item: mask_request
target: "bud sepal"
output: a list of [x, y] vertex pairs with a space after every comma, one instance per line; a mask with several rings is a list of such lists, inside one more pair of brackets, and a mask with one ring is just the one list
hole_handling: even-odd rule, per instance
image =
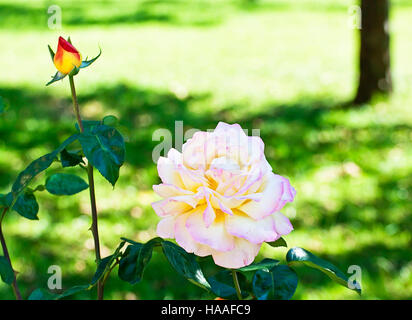
[[66, 41], [63, 37], [59, 37], [58, 47], [56, 53], [52, 49], [49, 44], [48, 48], [51, 58], [58, 71], [46, 85], [47, 86], [55, 82], [63, 79], [66, 75], [73, 76], [77, 75], [81, 69], [89, 66], [95, 61], [99, 58], [102, 52], [99, 47], [99, 54], [95, 57], [89, 60], [86, 59], [82, 61], [80, 52], [73, 46], [70, 37]]

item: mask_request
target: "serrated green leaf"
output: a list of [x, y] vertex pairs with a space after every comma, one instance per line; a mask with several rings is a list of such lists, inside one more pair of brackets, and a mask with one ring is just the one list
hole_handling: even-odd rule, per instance
[[134, 284], [139, 282], [143, 276], [144, 266], [140, 264], [140, 265], [136, 262], [138, 261], [143, 244], [137, 243], [127, 247], [123, 256], [120, 261], [119, 266], [118, 275], [121, 280]]
[[123, 165], [125, 156], [125, 147], [124, 140], [121, 134], [114, 128], [103, 125], [97, 125], [88, 130], [86, 130], [78, 136], [85, 156], [92, 165], [97, 168], [104, 178], [105, 178], [114, 186], [119, 176], [119, 168]]
[[53, 162], [56, 158], [56, 153], [52, 152], [41, 157], [32, 162], [24, 171], [20, 173], [18, 177], [12, 187], [12, 191], [15, 193], [19, 192], [25, 188], [29, 184], [33, 178], [43, 171], [47, 169]]
[[38, 191], [41, 192], [45, 190], [45, 186], [43, 185], [39, 185], [34, 189], [33, 189], [32, 193], [33, 191], [33, 193]]
[[14, 199], [21, 193], [36, 176], [48, 168], [53, 162], [57, 157], [58, 154], [69, 145], [75, 141], [78, 137], [77, 134], [70, 137], [63, 142], [57, 149], [52, 152], [41, 157], [35, 160], [23, 171], [19, 175], [14, 183], [13, 182], [12, 191]]
[[73, 167], [78, 165], [82, 163], [84, 164], [84, 162], [82, 156], [77, 153], [67, 151], [67, 149], [64, 149], [60, 154], [60, 158], [62, 165], [63, 168], [68, 167]]
[[302, 248], [296, 247], [289, 250], [286, 256], [286, 259], [289, 265], [303, 264], [308, 266], [319, 270], [325, 274], [334, 281], [352, 290], [354, 290], [360, 294], [361, 292], [361, 288], [355, 289], [349, 288], [348, 283], [348, 278], [341, 270], [331, 263], [318, 257], [310, 252]]
[[133, 244], [142, 245], [142, 244], [137, 242], [133, 240], [128, 239], [123, 237], [121, 237], [121, 240], [125, 241], [126, 243]]
[[[229, 270], [222, 270], [215, 275], [207, 279], [211, 287], [212, 292], [219, 297], [229, 299], [237, 299], [237, 294], [236, 290], [234, 286], [232, 272]], [[244, 290], [246, 287], [246, 278], [243, 274], [238, 274], [238, 280], [242, 291], [242, 295], [245, 299], [249, 294]]]
[[2, 256], [0, 256], [0, 276], [2, 281], [9, 285], [10, 285], [13, 283], [14, 279], [14, 272], [6, 257]]
[[12, 186], [12, 190], [11, 194], [12, 200], [8, 202], [10, 207], [14, 207], [14, 205], [17, 201], [22, 193], [28, 186], [31, 181], [39, 174], [45, 170], [57, 159], [57, 155], [70, 144], [77, 140], [78, 136], [77, 134], [70, 137], [63, 142], [56, 150], [37, 159], [30, 163], [28, 167], [20, 173], [15, 181]]
[[294, 270], [287, 266], [283, 265], [277, 265], [269, 270], [259, 270], [254, 274], [253, 281], [253, 291], [258, 300], [290, 300], [293, 296], [296, 290], [298, 282], [298, 278]]
[[[91, 132], [94, 128], [100, 126], [98, 125], [102, 125], [102, 121], [92, 120], [82, 120], [82, 122], [83, 128], [85, 132]], [[77, 122], [76, 121], [75, 126], [76, 129], [79, 133], [80, 131], [79, 126]]]
[[128, 246], [125, 252], [120, 261], [118, 274], [121, 279], [131, 284], [135, 284], [141, 281], [146, 267], [150, 261], [152, 256], [153, 248], [161, 244], [162, 239], [158, 238], [154, 238], [145, 244], [136, 243]]
[[59, 300], [70, 296], [79, 292], [87, 290], [90, 287], [87, 285], [78, 285], [73, 287], [72, 287], [63, 292], [64, 293], [58, 294], [52, 293], [42, 288], [36, 289], [31, 293], [28, 299], [29, 300]]
[[211, 288], [193, 254], [188, 254], [185, 250], [173, 243], [168, 241], [162, 241], [162, 248], [165, 255], [169, 262], [176, 271], [187, 279], [191, 282], [206, 290], [210, 290]]
[[105, 273], [110, 267], [110, 266], [114, 259], [114, 255], [110, 255], [100, 260], [96, 271], [92, 279], [91, 284], [92, 286], [98, 282], [103, 276]]
[[236, 271], [247, 272], [259, 270], [269, 270], [280, 263], [278, 262], [280, 261], [276, 260], [267, 258], [257, 263], [254, 263], [248, 266], [243, 267], [239, 269]]
[[55, 300], [57, 296], [56, 294], [51, 293], [44, 289], [40, 288], [38, 288], [33, 291], [28, 298], [28, 300]]
[[284, 265], [278, 265], [271, 269], [271, 273], [273, 274], [274, 282], [274, 300], [290, 300], [293, 296], [296, 290], [298, 283], [298, 277], [296, 273], [293, 269], [288, 266]]
[[113, 127], [117, 127], [116, 126], [118, 122], [118, 121], [117, 117], [116, 117], [112, 115], [108, 115], [103, 118], [102, 123], [107, 126]]
[[257, 270], [253, 277], [252, 285], [253, 287], [253, 292], [257, 299], [260, 300], [267, 300], [273, 297], [273, 289], [274, 281], [272, 273], [270, 271], [262, 270]]
[[116, 249], [114, 253], [111, 255], [100, 260], [96, 271], [93, 277], [90, 285], [89, 288], [93, 287], [96, 283], [106, 275], [113, 266], [113, 264], [118, 258], [122, 256], [121, 251], [126, 241], [122, 241]]
[[271, 242], [267, 242], [267, 244], [273, 247], [287, 247], [287, 244], [285, 240], [281, 237], [275, 241]]
[[88, 184], [81, 178], [75, 175], [71, 174], [57, 173], [47, 178], [45, 186], [48, 192], [54, 195], [73, 195], [78, 193], [88, 188]]
[[27, 190], [20, 194], [14, 204], [12, 205], [13, 201], [13, 197], [12, 193], [9, 193], [6, 198], [9, 207], [20, 215], [30, 220], [38, 220], [37, 214], [39, 210], [39, 206], [36, 199], [34, 195], [31, 191]]
[[70, 296], [79, 292], [87, 290], [90, 287], [87, 285], [78, 285], [73, 287], [72, 287], [68, 289], [61, 294], [58, 295], [57, 300]]

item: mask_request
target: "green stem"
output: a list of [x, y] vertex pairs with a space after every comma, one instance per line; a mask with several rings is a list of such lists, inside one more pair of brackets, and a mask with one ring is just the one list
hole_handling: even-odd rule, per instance
[[[91, 203], [92, 219], [92, 223], [91, 230], [93, 235], [95, 248], [96, 260], [97, 264], [99, 264], [101, 259], [100, 248], [99, 238], [98, 225], [98, 220], [96, 202], [94, 182], [94, 169], [92, 165], [88, 162], [88, 176], [90, 196]], [[97, 285], [98, 291], [98, 300], [104, 300], [104, 283], [100, 280]]]
[[77, 99], [76, 88], [75, 90], [74, 80], [73, 76], [69, 76], [70, 85], [71, 89], [72, 98], [73, 102], [74, 112], [79, 126], [80, 132], [83, 132], [84, 130], [80, 114], [80, 111]]
[[237, 275], [237, 272], [234, 270], [232, 270], [232, 274], [233, 280], [235, 287], [238, 299], [241, 300], [243, 300], [240, 287]]
[[[96, 259], [96, 264], [99, 265], [101, 258], [100, 249], [100, 245], [98, 227], [98, 219], [96, 201], [95, 191], [94, 176], [94, 170], [93, 166], [89, 162], [87, 167], [89, 187], [91, 207], [92, 217], [92, 221], [91, 230], [93, 235]], [[71, 89], [73, 104], [74, 111], [79, 127], [81, 134], [84, 130], [80, 113], [73, 76], [69, 76], [70, 85]], [[99, 279], [97, 286], [98, 296], [98, 300], [104, 300], [104, 283]]]
[[17, 283], [16, 274], [12, 266], [12, 264], [8, 250], [3, 233], [2, 228], [2, 222], [5, 215], [8, 209], [9, 208], [4, 208], [2, 215], [0, 219], [0, 240], [4, 256], [8, 261], [13, 272], [14, 276], [12, 284], [11, 284], [16, 300], [22, 300], [22, 297]]
[[102, 286], [104, 287], [106, 282], [110, 275], [113, 269], [118, 265], [120, 261], [117, 259], [115, 264], [111, 267], [105, 276], [103, 277], [102, 282]]

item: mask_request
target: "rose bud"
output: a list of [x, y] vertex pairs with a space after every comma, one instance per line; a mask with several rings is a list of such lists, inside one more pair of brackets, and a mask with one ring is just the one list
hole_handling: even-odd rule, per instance
[[82, 63], [82, 59], [81, 55], [78, 51], [72, 44], [61, 37], [59, 37], [58, 47], [55, 55], [53, 61], [56, 67], [61, 73], [65, 75], [70, 73], [74, 67], [79, 68]]

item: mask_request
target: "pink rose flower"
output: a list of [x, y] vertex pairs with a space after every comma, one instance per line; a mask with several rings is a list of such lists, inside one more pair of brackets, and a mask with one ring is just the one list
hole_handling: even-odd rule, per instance
[[162, 218], [157, 227], [157, 234], [163, 238], [174, 238], [178, 244], [188, 252], [202, 257], [211, 255], [217, 265], [227, 268], [238, 268], [251, 264], [258, 253], [263, 242], [271, 242], [291, 232], [293, 228], [288, 218], [279, 212], [287, 202], [292, 202], [296, 192], [287, 179], [274, 173], [264, 154], [264, 144], [260, 137], [247, 136], [238, 124], [231, 125], [220, 122], [213, 132], [198, 132], [183, 145], [182, 153], [174, 149], [169, 150], [167, 157], [160, 157], [157, 166], [162, 183], [153, 187], [154, 191], [164, 199], [152, 203], [153, 210]]

